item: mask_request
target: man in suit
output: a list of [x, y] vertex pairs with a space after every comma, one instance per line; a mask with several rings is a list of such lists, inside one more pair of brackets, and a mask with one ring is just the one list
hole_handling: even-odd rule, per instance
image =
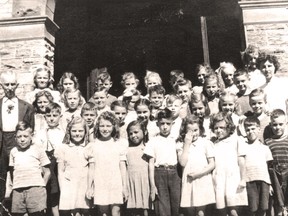
[[0, 203], [4, 199], [5, 193], [5, 185], [8, 168], [9, 162], [9, 157], [11, 149], [16, 146], [15, 133], [15, 128], [19, 121], [25, 121], [30, 124], [33, 129], [34, 127], [34, 111], [33, 106], [26, 102], [22, 100], [17, 98], [15, 92], [18, 86], [17, 78], [15, 72], [8, 71], [0, 73], [0, 84], [4, 91], [5, 96], [0, 99]]

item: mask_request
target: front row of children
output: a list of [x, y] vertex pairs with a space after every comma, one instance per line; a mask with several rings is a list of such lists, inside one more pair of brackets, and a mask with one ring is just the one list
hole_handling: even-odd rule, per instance
[[[13, 181], [12, 206], [12, 213], [16, 215], [23, 215], [27, 212], [31, 215], [45, 215], [46, 203], [46, 197], [51, 200], [54, 211], [58, 210], [57, 194], [60, 188], [59, 207], [63, 215], [91, 215], [91, 206], [97, 207], [98, 215], [120, 215], [121, 205], [127, 201], [127, 209], [134, 209], [135, 215], [148, 215], [148, 209], [152, 207], [149, 201], [153, 201], [156, 215], [167, 216], [176, 216], [182, 213], [186, 215], [208, 215], [209, 206], [216, 204], [216, 210], [209, 215], [239, 215], [239, 206], [248, 206], [252, 215], [266, 215], [271, 187], [271, 183], [275, 195], [274, 204], [277, 213], [282, 214], [287, 194], [288, 140], [285, 132], [286, 122], [285, 113], [281, 110], [274, 110], [271, 115], [270, 128], [272, 132], [272, 137], [266, 140], [266, 146], [259, 141], [260, 123], [258, 119], [252, 116], [245, 119], [244, 124], [247, 136], [247, 140], [238, 137], [235, 132], [235, 127], [231, 115], [222, 112], [212, 115], [210, 122], [210, 128], [216, 137], [214, 143], [202, 137], [204, 130], [201, 119], [192, 115], [183, 120], [178, 138], [171, 131], [174, 122], [173, 113], [168, 109], [164, 109], [158, 112], [157, 119], [159, 134], [148, 139], [149, 135], [145, 124], [140, 120], [131, 121], [127, 128], [128, 141], [119, 137], [120, 122], [112, 112], [106, 111], [99, 115], [95, 124], [84, 111], [89, 111], [89, 104], [83, 107], [82, 117], [73, 117], [67, 126], [65, 134], [60, 132], [59, 121], [61, 114], [61, 106], [51, 102], [46, 108], [45, 116], [48, 126], [45, 130], [47, 136], [41, 135], [42, 141], [35, 139], [32, 146], [32, 129], [26, 122], [19, 122], [16, 129], [16, 140], [18, 145], [11, 151], [9, 164]], [[64, 137], [63, 143], [59, 143], [59, 138], [55, 139], [55, 135]], [[178, 163], [183, 167], [183, 174], [179, 175]], [[269, 176], [267, 162], [270, 162], [269, 166], [271, 181]], [[55, 174], [58, 174], [59, 189], [57, 187], [57, 179]], [[57, 162], [58, 172], [53, 161]], [[89, 142], [89, 138], [93, 137], [93, 141]], [[45, 187], [47, 184], [47, 196]]]

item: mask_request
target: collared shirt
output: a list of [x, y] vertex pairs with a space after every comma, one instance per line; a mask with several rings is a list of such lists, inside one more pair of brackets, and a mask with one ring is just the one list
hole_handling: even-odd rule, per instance
[[3, 98], [2, 109], [2, 115], [1, 113], [2, 119], [2, 128], [4, 132], [10, 132], [15, 131], [16, 126], [18, 123], [19, 119], [19, 117], [18, 98], [15, 97], [11, 99], [9, 99], [6, 97]]

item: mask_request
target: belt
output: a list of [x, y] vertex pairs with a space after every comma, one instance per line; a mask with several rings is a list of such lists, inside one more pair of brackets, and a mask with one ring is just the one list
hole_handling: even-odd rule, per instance
[[158, 169], [156, 168], [161, 169], [168, 169], [166, 170], [171, 169], [176, 169], [177, 167], [177, 165], [158, 165], [160, 166], [154, 168]]

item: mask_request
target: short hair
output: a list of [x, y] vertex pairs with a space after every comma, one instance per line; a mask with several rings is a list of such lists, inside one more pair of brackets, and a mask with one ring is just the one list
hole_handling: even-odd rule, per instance
[[260, 127], [260, 123], [259, 119], [255, 116], [248, 116], [244, 121], [244, 125], [245, 129], [247, 127], [256, 125], [256, 126]]
[[169, 82], [172, 87], [174, 87], [174, 85], [178, 79], [183, 78], [184, 78], [184, 72], [182, 70], [174, 69], [176, 70], [172, 70], [170, 73], [170, 78]]
[[164, 87], [161, 85], [154, 85], [156, 86], [151, 86], [148, 91], [149, 95], [150, 96], [153, 92], [157, 92], [155, 93], [159, 94], [165, 95], [166, 92]]
[[261, 53], [258, 58], [256, 64], [257, 62], [257, 67], [261, 69], [260, 66], [267, 61], [268, 61], [273, 64], [275, 68], [275, 72], [273, 73], [276, 73], [280, 67], [280, 64], [277, 57], [274, 55], [267, 54], [265, 53]]
[[79, 83], [78, 78], [73, 74], [75, 73], [69, 72], [64, 72], [59, 81], [58, 86], [57, 84], [57, 88], [61, 94], [62, 92], [63, 94], [64, 90], [63, 83], [66, 78], [68, 78], [74, 82], [74, 87], [76, 90], [79, 89]]
[[175, 94], [169, 94], [166, 98], [166, 104], [169, 105], [167, 104], [172, 104], [174, 101], [179, 100], [180, 100], [182, 104], [183, 102], [183, 100], [179, 95]]
[[193, 107], [193, 103], [197, 103], [201, 102], [204, 105], [205, 109], [205, 116], [209, 116], [211, 112], [209, 107], [207, 98], [201, 93], [193, 94], [195, 93], [191, 94], [191, 99], [188, 105], [189, 105], [190, 111], [192, 112]]
[[234, 82], [236, 78], [240, 76], [245, 75], [249, 80], [249, 75], [247, 70], [245, 69], [241, 69], [243, 68], [236, 70], [236, 73], [235, 71], [233, 78], [234, 78]]
[[147, 88], [148, 84], [148, 80], [153, 77], [154, 78], [156, 78], [158, 82], [159, 85], [162, 85], [162, 80], [159, 74], [159, 73], [152, 71], [148, 71], [147, 70], [146, 75], [144, 78], [145, 85]]
[[50, 113], [54, 111], [60, 114], [61, 114], [62, 110], [61, 106], [57, 103], [53, 102], [51, 102], [51, 103], [47, 105], [45, 109], [45, 113]]
[[157, 113], [157, 118], [158, 122], [162, 120], [163, 119], [167, 119], [172, 120], [173, 118], [172, 110], [171, 112], [168, 108], [164, 108], [163, 110], [159, 110], [158, 115]]
[[32, 104], [34, 107], [36, 113], [40, 113], [41, 112], [38, 106], [37, 101], [40, 97], [44, 96], [48, 99], [49, 103], [52, 103], [54, 99], [52, 95], [49, 91], [43, 90], [41, 92], [40, 90], [37, 94], [36, 92], [35, 98]]
[[122, 78], [121, 83], [124, 88], [125, 86], [125, 82], [127, 79], [134, 78], [137, 86], [138, 86], [139, 82], [139, 80], [133, 72], [125, 72], [122, 76]]
[[271, 112], [270, 117], [270, 119], [271, 121], [276, 119], [282, 116], [285, 116], [286, 118], [286, 116], [285, 112], [281, 109], [275, 109]]
[[94, 127], [94, 138], [101, 138], [101, 133], [100, 135], [99, 129], [100, 121], [103, 120], [110, 121], [113, 126], [113, 130], [111, 134], [111, 137], [116, 141], [118, 138], [119, 140], [119, 121], [113, 113], [109, 111], [104, 111], [106, 112], [101, 113], [98, 118]]
[[259, 55], [261, 52], [257, 46], [253, 45], [248, 45], [248, 47], [243, 51], [245, 52], [241, 52], [242, 61], [244, 65], [248, 65], [249, 61], [249, 55], [254, 54], [252, 53], [257, 53]]
[[107, 89], [105, 87], [101, 86], [102, 87], [97, 87], [95, 90], [94, 94], [92, 95], [94, 96], [95, 93], [104, 91], [104, 92], [107, 96], [108, 92]]
[[130, 146], [132, 142], [129, 136], [129, 132], [130, 128], [134, 126], [139, 125], [141, 130], [142, 130], [144, 136], [143, 138], [143, 142], [144, 144], [148, 142], [149, 141], [149, 137], [147, 127], [146, 122], [145, 122], [141, 120], [135, 120], [131, 122], [130, 122], [127, 127], [126, 132], [127, 130], [127, 135], [129, 143]]
[[28, 129], [31, 134], [33, 132], [33, 128], [32, 127], [28, 122], [24, 121], [20, 121], [16, 126], [16, 133], [19, 131], [26, 131]]
[[192, 82], [189, 80], [185, 78], [179, 78], [174, 85], [174, 88], [177, 93], [179, 89], [179, 86], [183, 86], [187, 85], [189, 89], [192, 89]]
[[195, 70], [196, 74], [198, 74], [201, 70], [205, 70], [206, 71], [208, 75], [216, 72], [211, 68], [212, 67], [208, 64], [197, 64]]
[[68, 107], [67, 98], [69, 93], [77, 93], [79, 98], [79, 103], [78, 107], [81, 107], [84, 102], [80, 91], [79, 89], [76, 90], [72, 90], [68, 89], [64, 91], [64, 103], [66, 107]]
[[33, 81], [34, 79], [34, 84], [37, 88], [38, 87], [36, 81], [37, 77], [37, 73], [42, 72], [47, 72], [48, 76], [49, 76], [48, 79], [48, 85], [47, 87], [51, 89], [53, 89], [53, 85], [52, 85], [54, 81], [51, 70], [46, 66], [44, 65], [36, 65], [32, 68], [31, 69], [34, 75]]
[[96, 79], [96, 81], [100, 81], [99, 80], [103, 82], [104, 82], [108, 80], [109, 81], [111, 81], [111, 77], [109, 73], [106, 71], [99, 73]]
[[120, 107], [124, 107], [126, 110], [127, 112], [127, 104], [121, 100], [115, 100], [117, 101], [113, 101], [110, 106], [110, 108], [113, 112], [115, 109], [115, 107], [119, 106]]
[[261, 96], [263, 96], [265, 103], [267, 103], [267, 96], [263, 89], [261, 88], [257, 88], [253, 90], [252, 90], [250, 94], [249, 95], [249, 99], [250, 101], [252, 97]]
[[94, 103], [90, 102], [86, 102], [83, 106], [81, 110], [81, 116], [83, 116], [84, 112], [87, 111], [91, 111], [95, 113], [96, 114], [97, 114], [96, 107], [96, 105]]
[[18, 83], [17, 80], [17, 76], [15, 71], [9, 70], [7, 71], [5, 71], [0, 74], [0, 82], [3, 83], [4, 76], [5, 77], [10, 76], [14, 78], [16, 83]]
[[71, 121], [67, 124], [66, 132], [63, 141], [64, 144], [69, 144], [71, 141], [71, 128], [76, 124], [81, 124], [83, 127], [85, 131], [84, 141], [86, 145], [89, 141], [89, 128], [86, 122], [83, 118], [79, 116], [75, 116], [76, 117], [72, 117]]
[[213, 133], [214, 131], [214, 127], [216, 123], [223, 121], [225, 122], [227, 126], [227, 130], [230, 135], [232, 135], [234, 132], [236, 128], [233, 122], [231, 115], [228, 114], [223, 112], [218, 112], [220, 113], [213, 114], [210, 119], [210, 129], [211, 129]]

